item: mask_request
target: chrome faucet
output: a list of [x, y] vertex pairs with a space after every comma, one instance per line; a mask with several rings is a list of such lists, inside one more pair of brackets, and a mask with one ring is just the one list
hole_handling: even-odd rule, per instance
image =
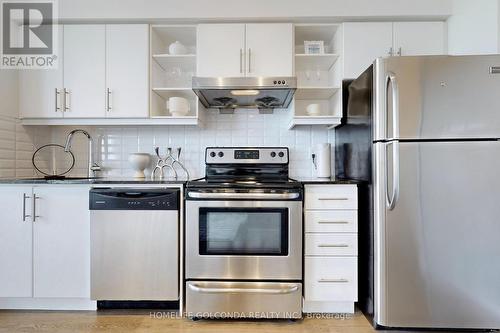
[[93, 145], [93, 140], [91, 136], [87, 131], [80, 129], [75, 129], [68, 134], [64, 150], [65, 152], [69, 152], [71, 150], [71, 146], [73, 135], [77, 133], [81, 133], [85, 135], [88, 139], [89, 144], [88, 155], [88, 165], [87, 176], [88, 178], [92, 177], [96, 177], [96, 172], [100, 171], [102, 169], [101, 168], [98, 164], [94, 162]]

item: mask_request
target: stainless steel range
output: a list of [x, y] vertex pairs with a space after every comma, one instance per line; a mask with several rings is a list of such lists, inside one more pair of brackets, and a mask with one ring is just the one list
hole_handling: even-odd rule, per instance
[[303, 192], [301, 184], [288, 178], [289, 153], [287, 147], [267, 148], [228, 148], [208, 147], [206, 151], [206, 178], [188, 182], [186, 190], [186, 309], [188, 317], [245, 317], [268, 318], [300, 318], [302, 305], [302, 208]]

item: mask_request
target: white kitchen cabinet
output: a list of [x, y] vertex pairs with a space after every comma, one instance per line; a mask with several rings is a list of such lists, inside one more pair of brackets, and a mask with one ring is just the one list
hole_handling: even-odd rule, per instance
[[356, 78], [373, 63], [374, 59], [391, 55], [393, 49], [392, 22], [374, 22], [372, 23], [358, 22], [352, 23], [344, 23], [343, 27], [344, 37], [344, 78]]
[[445, 54], [445, 31], [444, 22], [394, 22], [393, 27], [394, 51], [397, 55], [406, 56], [433, 55], [438, 55]]
[[356, 22], [344, 23], [344, 78], [356, 78], [366, 69], [372, 64], [377, 57], [399, 56], [437, 55], [446, 54], [446, 31], [444, 22], [436, 21], [434, 22]]
[[34, 193], [37, 197], [36, 202], [36, 212], [38, 216], [33, 224], [33, 257], [34, 297], [81, 298], [90, 298], [90, 230], [88, 200], [88, 186], [65, 186], [34, 187]]
[[69, 298], [90, 299], [90, 234], [88, 200], [88, 186], [77, 185], [73, 186], [64, 185], [34, 186], [1, 185], [0, 190], [0, 201], [2, 205], [2, 217], [0, 221], [0, 298], [44, 298]]
[[293, 72], [293, 25], [286, 23], [277, 24], [202, 24], [198, 26], [197, 37], [197, 75], [204, 77], [232, 77], [255, 76], [291, 76]]
[[305, 229], [304, 246], [305, 250], [304, 271], [304, 312], [308, 313], [325, 312], [333, 312], [350, 313], [354, 312], [354, 304], [358, 299], [357, 284], [357, 260], [358, 252], [357, 213], [358, 202], [356, 185], [335, 185], [325, 184], [319, 185], [305, 184]]
[[111, 25], [64, 25], [59, 28], [61, 49], [58, 70], [23, 71], [20, 76], [20, 92], [19, 96], [20, 114], [21, 119], [70, 118], [100, 119], [107, 118], [148, 118], [149, 114], [149, 24], [113, 24]]
[[147, 118], [149, 114], [149, 106], [148, 102], [149, 94], [149, 77], [148, 73], [149, 45], [149, 26], [145, 24], [115, 24], [106, 26], [106, 117], [115, 118]]
[[237, 77], [245, 75], [245, 24], [199, 24], [197, 31], [197, 75], [203, 77]]
[[105, 111], [105, 25], [64, 25], [64, 86], [66, 89], [64, 117], [69, 118], [95, 118], [104, 117]]
[[32, 209], [31, 205], [32, 187], [0, 186], [0, 198], [2, 215], [0, 219], [0, 297], [32, 297], [32, 227], [31, 216], [26, 216], [31, 214]]
[[19, 73], [19, 110], [20, 118], [61, 118], [63, 115], [62, 109], [63, 105], [63, 53], [62, 49], [63, 41], [63, 25], [58, 28], [58, 38], [59, 51], [58, 68], [47, 70], [21, 70]]
[[246, 24], [246, 49], [247, 55], [246, 70], [247, 76], [293, 76], [293, 61], [294, 53], [293, 28], [292, 24], [281, 23], [277, 24], [269, 23], [271, 24]]

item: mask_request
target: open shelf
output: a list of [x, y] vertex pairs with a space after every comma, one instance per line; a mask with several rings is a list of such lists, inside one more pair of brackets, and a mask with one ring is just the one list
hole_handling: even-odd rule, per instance
[[[150, 116], [152, 120], [156, 121], [160, 124], [179, 125], [192, 125], [199, 126], [203, 125], [203, 118], [205, 115], [205, 110], [198, 98], [191, 88], [192, 80], [192, 76], [196, 74], [196, 33], [197, 29], [196, 25], [151, 25], [150, 66], [150, 85], [151, 89], [150, 98]], [[183, 116], [172, 116], [167, 109], [167, 101], [172, 97], [181, 97], [187, 99], [189, 106], [189, 111], [187, 115]], [[169, 44], [178, 41], [186, 47], [188, 54], [169, 54]]]
[[[293, 106], [289, 121], [289, 129], [299, 126], [323, 126], [329, 128], [333, 128], [341, 123], [342, 107], [342, 75], [343, 71], [342, 50], [343, 41], [342, 32], [342, 26], [338, 24], [295, 24], [295, 51], [295, 75], [297, 79], [297, 89], [294, 96]], [[323, 41], [325, 52], [317, 54], [305, 54], [304, 41]], [[307, 115], [307, 107], [311, 104], [318, 104], [320, 112], [314, 116]]]
[[197, 97], [191, 88], [171, 88], [155, 87], [157, 88], [152, 88], [152, 91], [164, 99], [167, 99], [171, 97], [182, 97], [188, 99], [192, 99]]
[[335, 63], [340, 56], [336, 54], [330, 54], [326, 53], [324, 54], [295, 54], [295, 67], [297, 71], [318, 70], [324, 71], [328, 71]]
[[325, 53], [337, 53], [333, 51], [335, 49], [333, 41], [340, 26], [339, 24], [295, 24], [295, 49], [297, 54], [304, 53], [304, 41], [317, 41], [321, 40], [324, 41], [325, 49]]
[[152, 57], [160, 66], [163, 70], [167, 70], [172, 67], [177, 66], [182, 70], [186, 71], [187, 70], [194, 70], [196, 63], [196, 55], [194, 54], [177, 55], [165, 54], [154, 54]]
[[295, 126], [308, 125], [321, 125], [325, 126], [329, 128], [333, 128], [341, 124], [341, 117], [337, 116], [296, 116], [291, 119], [288, 128], [292, 130]]
[[300, 100], [323, 99], [328, 99], [339, 91], [339, 87], [298, 87], [295, 94], [295, 98]]

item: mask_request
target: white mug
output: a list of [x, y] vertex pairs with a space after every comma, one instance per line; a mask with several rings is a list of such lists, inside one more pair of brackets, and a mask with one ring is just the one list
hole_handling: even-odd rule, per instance
[[180, 97], [170, 97], [166, 102], [166, 107], [169, 111], [172, 116], [184, 116], [188, 114], [190, 110], [190, 106], [189, 102], [186, 98]]
[[316, 116], [320, 114], [321, 112], [320, 104], [314, 103], [312, 104], [307, 105], [306, 110], [307, 115], [312, 116]]

